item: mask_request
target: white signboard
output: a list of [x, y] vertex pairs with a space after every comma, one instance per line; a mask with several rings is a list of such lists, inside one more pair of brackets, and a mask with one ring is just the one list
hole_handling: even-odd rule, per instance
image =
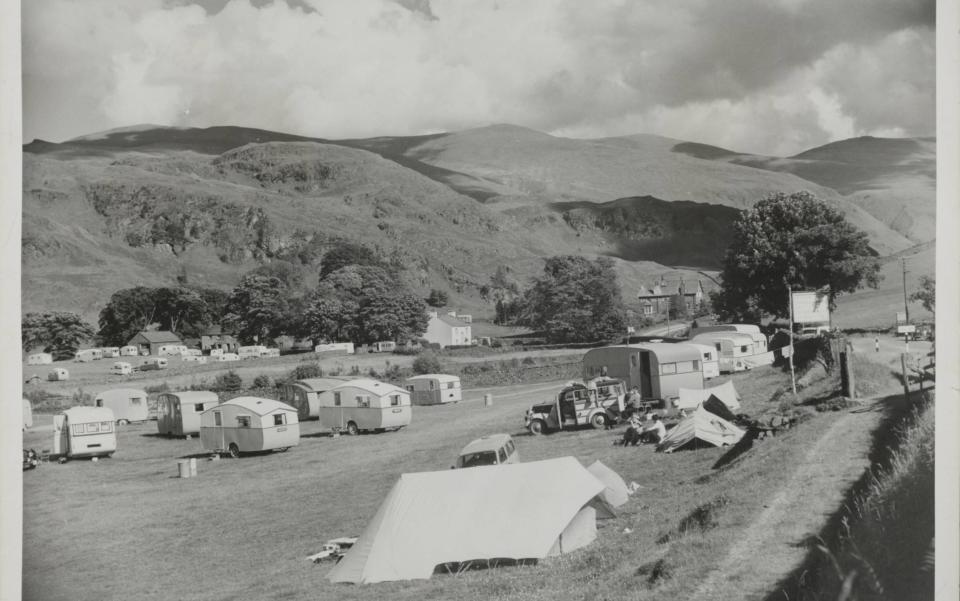
[[904, 312], [896, 312], [896, 322], [897, 324], [901, 324], [906, 323], [906, 313]]
[[827, 294], [823, 292], [792, 292], [793, 308], [793, 323], [804, 324], [812, 323], [819, 324], [825, 324], [830, 321], [829, 298]]
[[915, 333], [916, 329], [916, 325], [901, 325], [897, 327], [898, 334], [910, 334]]

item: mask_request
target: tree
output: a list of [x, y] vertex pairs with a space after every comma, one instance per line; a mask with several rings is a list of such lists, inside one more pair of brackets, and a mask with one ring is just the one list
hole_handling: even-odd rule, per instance
[[425, 352], [418, 355], [413, 361], [412, 368], [415, 374], [422, 374], [439, 373], [443, 371], [443, 367], [439, 357], [435, 353], [429, 352]]
[[323, 257], [321, 265], [320, 280], [324, 279], [328, 275], [348, 266], [359, 265], [385, 267], [383, 262], [373, 250], [363, 245], [339, 239]]
[[99, 336], [104, 343], [118, 346], [126, 344], [132, 337], [152, 324], [157, 324], [160, 329], [195, 336], [208, 325], [219, 322], [223, 312], [227, 294], [220, 290], [196, 287], [167, 287], [151, 288], [140, 286], [134, 288], [117, 290], [99, 315]]
[[38, 347], [42, 347], [43, 351], [59, 355], [74, 354], [81, 343], [95, 336], [95, 329], [76, 314], [65, 312], [52, 312], [40, 313], [32, 312], [23, 316], [21, 334], [22, 347], [25, 352]]
[[278, 278], [254, 274], [246, 274], [229, 295], [224, 322], [233, 329], [240, 340], [244, 342], [261, 341], [284, 334], [289, 328], [291, 317], [288, 312], [289, 291]]
[[935, 314], [936, 286], [936, 282], [935, 278], [928, 276], [922, 276], [920, 280], [920, 290], [917, 291], [910, 295], [909, 299], [916, 302], [920, 302], [925, 309], [930, 312]]
[[688, 316], [688, 310], [685, 297], [678, 294], [670, 297], [669, 302], [668, 314], [671, 319], [682, 319]]
[[119, 290], [113, 293], [108, 303], [101, 311], [99, 315], [99, 335], [104, 344], [120, 346], [126, 344], [131, 338], [151, 324], [155, 322], [156, 314], [156, 308], [155, 289], [139, 286], [133, 288]]
[[398, 340], [414, 338], [422, 334], [427, 328], [426, 302], [408, 289], [384, 268], [365, 265], [350, 265], [327, 275], [322, 280], [306, 311], [306, 323], [313, 339], [348, 340], [358, 343], [369, 343], [381, 340]]
[[611, 339], [625, 330], [625, 309], [618, 280], [612, 261], [604, 257], [593, 261], [580, 256], [558, 256], [547, 259], [542, 277], [535, 279], [530, 287], [524, 293], [521, 323], [536, 330], [545, 331], [549, 340], [553, 342], [581, 342]]
[[437, 289], [431, 289], [426, 301], [429, 306], [436, 308], [438, 308], [446, 306], [449, 300], [447, 292]]
[[787, 285], [794, 290], [828, 289], [829, 306], [834, 309], [836, 296], [854, 291], [866, 284], [876, 288], [879, 281], [879, 264], [870, 247], [866, 234], [848, 223], [840, 212], [808, 192], [789, 194], [778, 193], [762, 200], [744, 213], [734, 225], [734, 236], [723, 261], [721, 289], [710, 296], [714, 309], [721, 317], [754, 321], [764, 314], [785, 318], [789, 312]]

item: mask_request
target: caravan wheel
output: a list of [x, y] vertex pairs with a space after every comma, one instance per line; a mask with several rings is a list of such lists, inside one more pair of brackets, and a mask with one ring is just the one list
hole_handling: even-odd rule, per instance
[[352, 436], [359, 435], [359, 429], [356, 423], [350, 420], [347, 425], [347, 433]]
[[125, 419], [121, 419], [117, 421], [118, 425], [124, 426], [129, 424], [129, 421]]
[[234, 443], [230, 443], [229, 448], [229, 453], [232, 458], [239, 458], [240, 454], [240, 452], [238, 446]]

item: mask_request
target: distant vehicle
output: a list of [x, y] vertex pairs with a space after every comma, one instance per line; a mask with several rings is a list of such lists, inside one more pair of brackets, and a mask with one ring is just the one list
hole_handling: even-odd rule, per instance
[[412, 403], [416, 405], [426, 405], [441, 404], [451, 402], [456, 403], [462, 399], [461, 379], [457, 376], [442, 374], [424, 374], [411, 377], [406, 380], [406, 389], [410, 392]]
[[120, 356], [120, 347], [105, 347], [101, 349], [103, 358], [115, 358]]
[[249, 346], [242, 346], [237, 349], [237, 355], [243, 360], [260, 358], [262, 354], [266, 349], [266, 347], [259, 345], [253, 345]]
[[124, 346], [120, 348], [120, 356], [135, 356], [139, 355], [137, 346]]
[[393, 341], [380, 341], [372, 344], [371, 343], [369, 352], [393, 352], [396, 348], [396, 343]]
[[103, 353], [101, 349], [84, 349], [77, 352], [73, 361], [80, 362], [88, 362], [103, 359]]
[[815, 336], [819, 336], [824, 334], [828, 334], [830, 330], [829, 326], [825, 325], [821, 325], [817, 326], [809, 326], [803, 327], [800, 331], [800, 335], [804, 336], [808, 335]]
[[493, 434], [472, 441], [461, 450], [457, 458], [455, 468], [465, 468], [492, 465], [499, 465], [520, 462], [519, 455], [511, 436], [507, 434]]
[[307, 558], [315, 563], [319, 563], [327, 560], [338, 561], [342, 558], [346, 551], [350, 549], [357, 541], [357, 537], [342, 537], [327, 541], [323, 546], [320, 552]]
[[161, 357], [151, 357], [143, 360], [139, 367], [139, 371], [148, 371], [166, 369], [168, 365], [168, 359]]
[[69, 379], [69, 371], [64, 368], [56, 368], [48, 373], [48, 381], [64, 381]]
[[207, 363], [207, 357], [199, 355], [181, 355], [181, 362]]
[[613, 423], [623, 411], [626, 392], [626, 387], [622, 381], [608, 378], [597, 378], [585, 384], [571, 382], [558, 393], [553, 401], [533, 405], [525, 414], [525, 426], [531, 434], [537, 435], [547, 431], [566, 429], [589, 425], [597, 429], [603, 428], [609, 423]]
[[117, 440], [114, 425], [114, 413], [108, 408], [90, 407], [83, 406], [69, 408], [53, 418], [54, 434], [51, 455], [69, 458], [111, 456], [117, 449]]
[[111, 368], [110, 373], [114, 375], [127, 375], [133, 373], [133, 366], [128, 362], [114, 362]]
[[116, 422], [121, 425], [125, 425], [131, 422], [145, 422], [148, 418], [147, 394], [143, 390], [133, 389], [115, 389], [101, 392], [95, 398], [95, 407], [107, 407], [113, 412]]
[[211, 357], [215, 357], [214, 361], [224, 362], [239, 361], [240, 357], [235, 353], [222, 353], [218, 355], [211, 355]]

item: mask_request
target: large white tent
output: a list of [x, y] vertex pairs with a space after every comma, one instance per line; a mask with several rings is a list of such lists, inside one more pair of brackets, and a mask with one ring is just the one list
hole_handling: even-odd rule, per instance
[[614, 508], [622, 505], [628, 501], [629, 495], [629, 489], [621, 476], [600, 461], [598, 459], [586, 469], [604, 484], [605, 488], [601, 495], [604, 501]]
[[671, 429], [657, 447], [657, 451], [669, 453], [694, 442], [698, 440], [716, 446], [722, 446], [734, 444], [742, 438], [744, 431], [726, 420], [705, 409], [701, 406]]
[[731, 411], [736, 412], [740, 409], [739, 396], [735, 388], [732, 379], [715, 387], [700, 389], [693, 389], [679, 388], [679, 398], [676, 405], [678, 409], [694, 409], [698, 407], [712, 395], [715, 396], [725, 404]]
[[571, 456], [542, 461], [433, 472], [402, 474], [357, 542], [327, 576], [331, 582], [367, 583], [429, 578], [439, 564], [496, 558], [537, 559], [572, 551], [592, 542], [596, 536], [596, 510], [588, 504], [607, 487]]

